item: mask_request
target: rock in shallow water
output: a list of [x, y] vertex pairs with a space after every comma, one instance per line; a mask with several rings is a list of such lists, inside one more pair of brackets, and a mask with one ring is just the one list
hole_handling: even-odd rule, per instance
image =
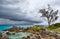
[[11, 33], [10, 32], [6, 32], [6, 35], [11, 35]]

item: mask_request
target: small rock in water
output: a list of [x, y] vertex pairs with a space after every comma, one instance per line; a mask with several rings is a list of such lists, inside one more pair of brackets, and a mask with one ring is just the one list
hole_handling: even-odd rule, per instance
[[6, 32], [7, 35], [11, 35], [11, 33], [10, 32]]

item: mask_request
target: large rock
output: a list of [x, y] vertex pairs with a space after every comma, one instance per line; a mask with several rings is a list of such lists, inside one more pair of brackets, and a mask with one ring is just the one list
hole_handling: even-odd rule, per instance
[[60, 36], [59, 36], [55, 39], [60, 39]]
[[2, 39], [2, 33], [0, 31], [0, 39]]
[[11, 35], [11, 33], [10, 32], [6, 32], [6, 35]]
[[13, 32], [19, 32], [20, 30], [21, 29], [15, 26], [14, 26], [8, 31]]

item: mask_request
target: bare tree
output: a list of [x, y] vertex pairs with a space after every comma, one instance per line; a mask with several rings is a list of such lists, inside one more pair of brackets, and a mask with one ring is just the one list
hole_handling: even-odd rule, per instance
[[40, 11], [39, 11], [42, 15], [42, 17], [45, 17], [48, 23], [48, 25], [49, 27], [51, 23], [57, 20], [58, 16], [57, 17], [58, 11], [59, 10], [55, 10], [55, 12], [50, 6], [49, 4], [47, 9], [40, 9]]

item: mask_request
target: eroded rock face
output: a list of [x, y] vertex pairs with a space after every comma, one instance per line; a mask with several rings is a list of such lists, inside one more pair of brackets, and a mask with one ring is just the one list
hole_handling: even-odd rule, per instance
[[[57, 35], [53, 33], [45, 31], [41, 31], [40, 33], [38, 32], [39, 33], [34, 32], [36, 33], [26, 37], [26, 39], [60, 39], [60, 37]], [[25, 39], [25, 38], [24, 37], [24, 39]]]
[[0, 39], [2, 39], [2, 33], [0, 31]]
[[42, 32], [40, 32], [41, 37], [45, 39], [60, 39], [58, 38], [59, 36], [54, 33], [49, 32], [45, 31]]
[[20, 32], [20, 28], [19, 28], [15, 26], [14, 26], [8, 31], [13, 32]]
[[59, 35], [56, 39], [60, 39]]

